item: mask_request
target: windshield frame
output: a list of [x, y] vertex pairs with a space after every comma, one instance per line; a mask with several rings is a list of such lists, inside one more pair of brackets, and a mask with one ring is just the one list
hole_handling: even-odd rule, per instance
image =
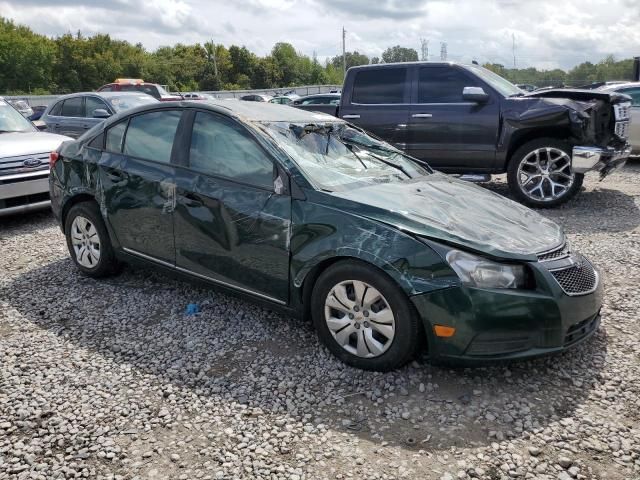
[[486, 68], [478, 65], [466, 65], [465, 68], [478, 77], [499, 94], [506, 98], [516, 96], [524, 95], [526, 92], [515, 85], [505, 78]]
[[25, 133], [33, 132], [38, 130], [33, 124], [33, 123], [26, 118], [12, 105], [7, 101], [1, 98], [0, 99], [0, 109], [4, 108], [8, 108], [7, 112], [10, 112], [10, 116], [16, 118], [18, 124], [22, 123], [24, 127], [18, 130], [5, 130], [0, 122], [0, 133], [10, 132]]
[[[329, 192], [338, 192], [380, 184], [387, 183], [410, 182], [434, 173], [433, 169], [425, 162], [408, 155], [404, 152], [356, 126], [336, 119], [336, 121], [330, 121], [311, 123], [296, 121], [280, 120], [252, 122], [274, 145], [281, 152], [292, 162], [298, 174], [315, 190]], [[298, 148], [306, 149], [295, 145], [279, 135], [278, 130], [285, 131], [286, 125], [290, 131], [294, 128], [317, 127], [328, 129], [304, 133], [331, 137], [331, 142], [336, 142], [348, 149], [353, 156], [353, 162], [363, 165], [365, 172], [374, 174], [386, 170], [385, 175], [363, 175], [361, 180], [346, 183], [328, 184], [303, 165], [302, 153], [294, 150]], [[371, 140], [371, 145], [348, 140], [338, 136], [332, 131], [336, 126], [350, 129]], [[347, 178], [353, 174], [341, 172], [337, 166], [330, 166], [332, 171]], [[314, 155], [324, 155], [319, 152], [308, 149], [310, 157]], [[389, 153], [393, 155], [392, 160], [378, 157]], [[333, 157], [333, 162], [337, 162], [345, 157]], [[398, 156], [403, 162], [393, 162]], [[367, 167], [362, 161], [366, 161], [371, 164]], [[364, 152], [364, 158], [359, 153], [360, 151]], [[396, 178], [402, 176], [409, 177], [400, 179]], [[381, 179], [381, 181], [371, 181], [374, 179]], [[409, 172], [405, 171], [410, 165]]]

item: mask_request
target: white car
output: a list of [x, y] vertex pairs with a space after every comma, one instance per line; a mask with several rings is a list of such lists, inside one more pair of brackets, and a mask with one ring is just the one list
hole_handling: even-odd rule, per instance
[[44, 208], [48, 208], [50, 204], [48, 180], [49, 170], [49, 154], [59, 147], [61, 143], [72, 138], [56, 134], [41, 132], [12, 106], [0, 96], [0, 216], [19, 213]]
[[619, 83], [606, 85], [600, 88], [600, 90], [613, 91], [630, 96], [632, 100], [631, 113], [631, 120], [629, 126], [629, 142], [632, 147], [632, 155], [640, 155], [640, 82], [628, 82], [626, 83]]

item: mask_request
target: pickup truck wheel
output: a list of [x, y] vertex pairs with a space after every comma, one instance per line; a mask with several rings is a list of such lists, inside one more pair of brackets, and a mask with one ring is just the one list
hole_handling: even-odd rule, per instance
[[507, 172], [509, 188], [514, 197], [520, 202], [533, 207], [547, 208], [557, 206], [566, 202], [578, 193], [581, 188], [584, 178], [584, 174], [577, 174], [572, 171], [571, 155], [572, 147], [566, 142], [552, 138], [542, 138], [527, 143], [518, 148], [510, 160]]
[[69, 251], [72, 258], [78, 269], [88, 276], [96, 278], [103, 277], [114, 273], [118, 270], [119, 264], [115, 257], [108, 233], [97, 205], [92, 202], [83, 202], [75, 205], [70, 209], [65, 221], [65, 234]]
[[348, 365], [367, 370], [388, 371], [402, 366], [412, 358], [420, 345], [422, 330], [417, 316], [409, 300], [401, 289], [383, 273], [372, 267], [359, 261], [346, 260], [334, 264], [321, 274], [314, 286], [311, 301], [311, 312], [314, 325], [320, 339], [334, 355]]

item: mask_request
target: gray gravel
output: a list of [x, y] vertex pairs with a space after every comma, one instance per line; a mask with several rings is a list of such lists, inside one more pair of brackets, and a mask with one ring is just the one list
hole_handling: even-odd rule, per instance
[[[634, 164], [600, 184], [592, 176], [586, 183], [586, 191], [562, 209], [542, 212], [565, 226], [572, 242], [605, 272], [607, 288], [602, 327], [592, 340], [561, 356], [488, 368], [455, 370], [433, 367], [421, 358], [399, 371], [385, 374], [357, 371], [338, 362], [318, 343], [310, 325], [197, 286], [168, 278], [157, 271], [127, 268], [121, 276], [98, 282], [78, 275], [68, 257], [63, 237], [50, 214], [42, 213], [0, 221], [0, 479], [96, 478], [101, 479], [471, 479], [533, 478], [538, 479], [640, 479], [640, 454], [638, 285], [640, 281], [640, 164]], [[201, 305], [202, 314], [187, 317], [182, 313], [191, 301]], [[504, 181], [489, 186], [505, 194]]]

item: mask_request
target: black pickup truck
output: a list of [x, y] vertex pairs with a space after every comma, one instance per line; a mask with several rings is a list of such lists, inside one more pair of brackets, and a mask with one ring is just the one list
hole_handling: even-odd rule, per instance
[[507, 173], [510, 190], [518, 200], [531, 206], [550, 207], [566, 202], [580, 190], [586, 171], [597, 170], [603, 176], [624, 164], [631, 151], [627, 141], [631, 108], [630, 97], [612, 92], [562, 89], [526, 93], [505, 79], [478, 65], [465, 65], [448, 62], [417, 62], [412, 63], [367, 65], [349, 69], [345, 79], [340, 104], [334, 114], [365, 129], [446, 173], [480, 175]]

